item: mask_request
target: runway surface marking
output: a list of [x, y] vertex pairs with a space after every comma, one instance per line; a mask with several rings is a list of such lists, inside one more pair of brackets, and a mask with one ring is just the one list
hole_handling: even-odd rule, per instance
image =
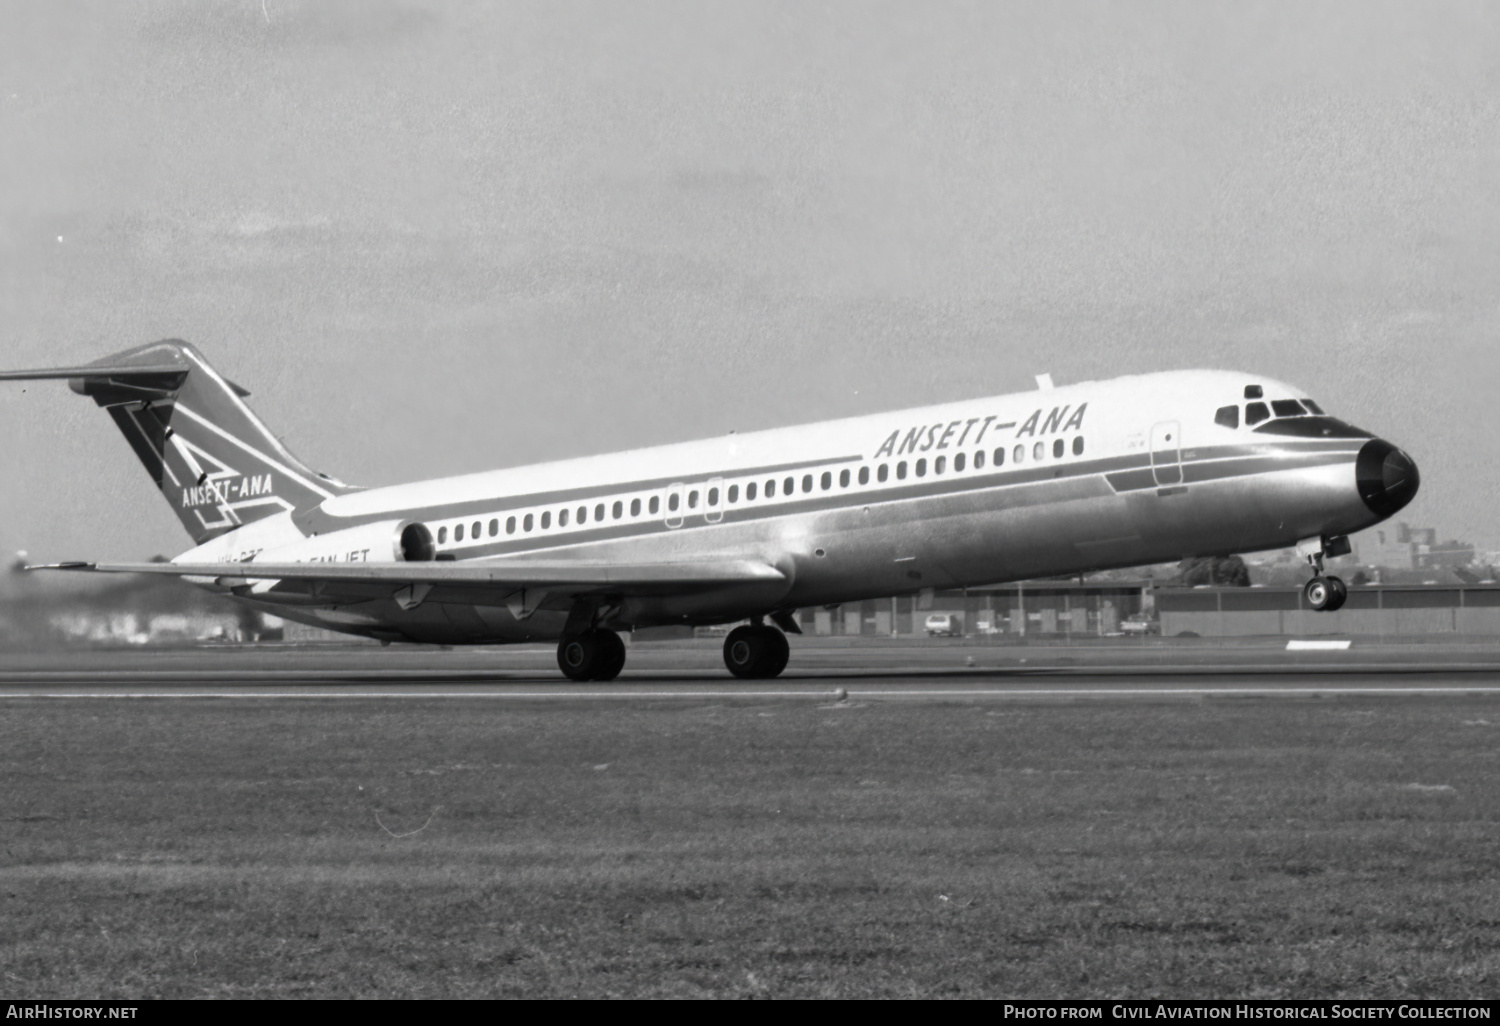
[[778, 699], [869, 700], [887, 698], [1088, 698], [1246, 696], [1341, 696], [1500, 695], [1500, 686], [1322, 687], [1249, 688], [1228, 686], [1215, 688], [923, 689], [757, 691], [753, 690], [671, 691], [505, 691], [501, 690], [429, 691], [270, 690], [258, 691], [48, 691], [0, 692], [0, 700], [45, 699], [135, 700], [192, 699], [266, 700], [271, 699], [329, 700], [365, 700], [388, 699], [417, 700], [493, 699], [516, 700], [673, 700]]

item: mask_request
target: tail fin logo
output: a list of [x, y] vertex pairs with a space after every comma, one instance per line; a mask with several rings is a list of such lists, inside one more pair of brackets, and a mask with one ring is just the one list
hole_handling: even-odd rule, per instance
[[[271, 507], [273, 511], [293, 508], [292, 504], [274, 494], [274, 482], [272, 473], [246, 475], [178, 434], [173, 434], [171, 442], [187, 467], [195, 484], [182, 488], [182, 511], [191, 510], [205, 531], [237, 527], [246, 521], [240, 512], [253, 507]], [[211, 520], [204, 516], [204, 507], [208, 507], [218, 518]]]

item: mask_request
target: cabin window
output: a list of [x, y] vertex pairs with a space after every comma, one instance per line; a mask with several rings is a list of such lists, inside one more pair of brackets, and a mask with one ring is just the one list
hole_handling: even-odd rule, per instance
[[1012, 457], [1013, 462], [1018, 464], [1024, 462], [1025, 454], [1025, 448], [1024, 444], [1018, 444], [1013, 448]]
[[454, 534], [454, 538], [455, 542], [463, 542], [465, 535], [465, 525], [461, 524], [455, 525]]
[[858, 480], [860, 485], [868, 485], [870, 478], [870, 472], [868, 466], [862, 466], [859, 471]]
[[630, 506], [630, 515], [633, 517], [639, 516], [641, 512], [642, 502], [638, 497], [632, 499]]
[[719, 492], [717, 487], [708, 489], [707, 504], [710, 506], [717, 506], [719, 498]]
[[1262, 402], [1253, 402], [1246, 405], [1245, 410], [1245, 421], [1247, 425], [1254, 425], [1270, 418], [1270, 413], [1266, 404]]
[[530, 532], [533, 528], [533, 515], [528, 513], [524, 516], [523, 523], [523, 530], [526, 532]]
[[565, 527], [568, 525], [570, 512], [568, 509], [564, 508], [559, 511], [558, 516], [558, 527]]
[[840, 487], [847, 487], [850, 485], [851, 477], [849, 469], [845, 469], [840, 472]]
[[737, 485], [730, 485], [727, 491], [727, 502], [731, 504], [737, 503], [739, 498], [739, 486]]
[[1261, 385], [1247, 385], [1244, 389], [1243, 397], [1246, 399], [1259, 399], [1263, 398], [1263, 390]]
[[688, 492], [688, 497], [687, 504], [689, 508], [696, 508], [698, 503], [699, 495], [698, 491], [695, 489]]
[[802, 489], [804, 493], [811, 492], [813, 489], [813, 477], [810, 473], [803, 476]]
[[998, 447], [994, 450], [993, 457], [993, 467], [999, 467], [1005, 463], [1006, 457], [1006, 450], [1002, 447]]
[[1219, 408], [1216, 412], [1214, 420], [1218, 425], [1233, 429], [1238, 428], [1239, 424], [1239, 408], [1236, 404]]
[[1276, 400], [1271, 403], [1272, 409], [1277, 417], [1289, 417], [1305, 415], [1306, 411], [1296, 400], [1290, 399]]
[[540, 525], [543, 530], [551, 528], [551, 511], [545, 511], [541, 514]]
[[655, 496], [652, 496], [649, 501], [649, 513], [654, 514], [658, 513], [659, 509], [659, 497]]
[[832, 476], [831, 472], [826, 471], [822, 473], [820, 480], [820, 485], [822, 490], [829, 490], [832, 486]]
[[1045, 446], [1043, 442], [1037, 441], [1033, 446], [1032, 456], [1033, 460], [1042, 460], [1045, 454]]
[[620, 519], [623, 514], [623, 502], [618, 500], [613, 503], [611, 512], [613, 519]]
[[768, 499], [775, 497], [776, 493], [776, 481], [773, 479], [769, 479], [765, 484], [765, 497]]
[[498, 519], [490, 519], [488, 527], [488, 532], [489, 536], [493, 537], [498, 535], [499, 527], [499, 523]]
[[471, 538], [477, 540], [482, 536], [482, 525], [480, 521], [476, 521], [472, 523], [471, 532]]
[[925, 477], [927, 466], [927, 462], [925, 458], [918, 458], [915, 463], [914, 469], [917, 477]]
[[795, 478], [791, 477], [786, 477], [783, 482], [783, 496], [789, 496], [795, 493]]
[[1072, 451], [1075, 456], [1083, 455], [1084, 449], [1084, 440], [1082, 435], [1074, 437], [1072, 444]]
[[757, 484], [753, 482], [746, 484], [745, 493], [745, 497], [747, 501], [754, 501], [757, 496]]
[[1300, 401], [1309, 412], [1315, 415], [1324, 415], [1324, 411], [1317, 403], [1310, 399], [1305, 398]]
[[888, 465], [882, 464], [878, 467], [877, 478], [879, 482], [884, 482], [888, 480]]
[[977, 470], [983, 469], [985, 465], [985, 453], [983, 450], [975, 451], [974, 458], [974, 469]]
[[1065, 443], [1063, 439], [1058, 438], [1053, 441], [1053, 458], [1061, 458], [1065, 452]]
[[679, 507], [680, 497], [676, 492], [669, 494], [667, 506], [669, 512], [675, 512]]
[[898, 479], [905, 479], [907, 474], [907, 465], [905, 461], [900, 461], [896, 466], [896, 475]]
[[576, 523], [580, 525], [587, 523], [587, 506], [579, 506], [576, 511]]
[[595, 521], [601, 521], [605, 519], [605, 503], [598, 503], [595, 507], [593, 516]]
[[513, 516], [509, 516], [506, 521], [506, 534], [514, 534], [516, 529], [516, 518]]
[[445, 526], [439, 527], [438, 538], [438, 543], [445, 543], [447, 539], [448, 528]]
[[953, 464], [955, 472], [961, 472], [965, 469], [967, 456], [963, 453], [959, 453], [954, 456]]
[[934, 474], [941, 474], [945, 472], [946, 468], [946, 456], [939, 456], [934, 459]]

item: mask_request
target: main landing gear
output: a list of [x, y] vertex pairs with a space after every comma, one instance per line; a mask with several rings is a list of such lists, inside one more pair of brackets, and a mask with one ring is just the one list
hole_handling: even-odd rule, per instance
[[767, 679], [776, 677], [784, 670], [789, 659], [789, 644], [784, 634], [775, 628], [764, 624], [754, 624], [737, 627], [729, 634], [724, 643], [724, 661], [731, 673], [742, 679]]
[[563, 638], [559, 643], [557, 659], [559, 667], [566, 676], [575, 681], [609, 681], [618, 676], [626, 661], [625, 645], [617, 633], [609, 629], [593, 628], [577, 635]]
[[1309, 607], [1316, 611], [1335, 611], [1344, 605], [1348, 597], [1348, 590], [1344, 580], [1334, 575], [1324, 575], [1323, 562], [1325, 555], [1332, 556], [1346, 554], [1351, 550], [1347, 537], [1325, 539], [1319, 538], [1307, 539], [1297, 545], [1298, 552], [1304, 555], [1316, 574], [1304, 587], [1304, 597]]

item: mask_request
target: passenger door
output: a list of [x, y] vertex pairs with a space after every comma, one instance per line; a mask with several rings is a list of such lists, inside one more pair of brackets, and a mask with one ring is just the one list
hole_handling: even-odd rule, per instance
[[1178, 485], [1182, 483], [1183, 477], [1181, 462], [1180, 426], [1178, 421], [1165, 421], [1153, 425], [1151, 432], [1151, 460], [1153, 475], [1156, 484], [1161, 487]]

